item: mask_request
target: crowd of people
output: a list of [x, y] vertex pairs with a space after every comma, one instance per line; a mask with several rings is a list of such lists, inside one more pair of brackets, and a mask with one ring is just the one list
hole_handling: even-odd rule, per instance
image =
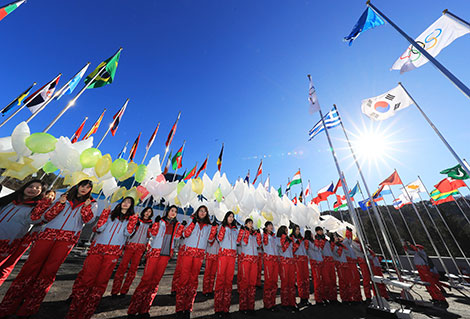
[[[55, 280], [57, 271], [78, 241], [83, 227], [96, 221], [93, 229], [95, 235], [82, 268], [73, 285], [67, 318], [91, 318], [107, 288], [110, 279], [119, 259], [121, 260], [114, 277], [111, 294], [114, 299], [128, 294], [142, 258], [145, 253], [146, 265], [139, 284], [133, 293], [127, 313], [129, 318], [150, 318], [149, 312], [158, 291], [159, 284], [169, 261], [177, 251], [176, 269], [173, 275], [172, 292], [176, 299], [175, 311], [178, 318], [189, 318], [198, 289], [198, 277], [205, 259], [205, 268], [202, 291], [205, 295], [214, 297], [214, 311], [217, 318], [228, 318], [232, 297], [232, 284], [237, 266], [237, 287], [239, 298], [239, 310], [248, 315], [254, 314], [256, 286], [260, 287], [264, 274], [263, 297], [264, 308], [269, 311], [277, 310], [276, 300], [279, 278], [281, 306], [284, 310], [294, 313], [301, 308], [310, 306], [310, 279], [313, 283], [315, 304], [321, 306], [338, 303], [338, 290], [341, 302], [349, 304], [363, 302], [363, 293], [366, 301], [371, 299], [373, 289], [367, 258], [374, 276], [383, 276], [379, 258], [370, 247], [363, 247], [348, 227], [344, 235], [333, 233], [325, 234], [323, 228], [317, 227], [312, 231], [308, 229], [302, 234], [299, 225], [281, 226], [276, 231], [273, 224], [267, 220], [263, 229], [255, 229], [250, 218], [246, 219], [243, 225], [238, 224], [232, 211], [227, 212], [220, 224], [209, 216], [208, 208], [201, 204], [191, 217], [191, 222], [177, 221], [178, 208], [173, 205], [167, 208], [163, 216], [155, 216], [151, 207], [145, 207], [139, 215], [134, 210], [134, 198], [126, 197], [112, 209], [110, 205], [99, 214], [97, 202], [91, 196], [93, 184], [88, 180], [81, 181], [56, 200], [55, 192], [47, 191], [47, 186], [39, 180], [32, 180], [11, 194], [0, 199], [0, 286], [5, 281], [20, 258], [33, 243], [26, 261], [0, 303], [0, 316], [28, 317], [35, 314]], [[406, 247], [415, 254], [415, 262], [422, 280], [431, 283], [427, 288], [435, 302], [442, 305], [446, 303], [435, 276], [431, 274], [429, 260], [421, 246], [407, 243]], [[377, 284], [377, 294], [386, 299], [390, 298], [385, 285]], [[297, 294], [301, 302], [296, 303]]]

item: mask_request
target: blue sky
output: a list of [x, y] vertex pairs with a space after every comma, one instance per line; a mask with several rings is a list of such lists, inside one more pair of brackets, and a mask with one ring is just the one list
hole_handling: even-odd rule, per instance
[[[307, 101], [308, 73], [312, 74], [322, 108], [326, 112], [335, 103], [341, 112], [346, 128], [356, 135], [365, 128], [386, 133], [391, 148], [378, 164], [364, 163], [366, 177], [372, 189], [396, 168], [404, 182], [412, 182], [419, 173], [429, 188], [443, 177], [438, 172], [457, 163], [413, 106], [382, 123], [373, 123], [360, 112], [361, 100], [384, 93], [401, 81], [460, 155], [468, 158], [470, 101], [430, 64], [403, 75], [388, 70], [409, 44], [388, 24], [362, 34], [350, 47], [343, 41], [365, 8], [364, 1], [234, 1], [98, 1], [86, 3], [80, 1], [30, 0], [0, 23], [2, 38], [0, 86], [0, 104], [5, 105], [34, 81], [40, 86], [62, 72], [61, 86], [88, 61], [92, 62], [91, 69], [114, 53], [120, 46], [124, 47], [114, 83], [106, 87], [87, 91], [76, 104], [49, 132], [55, 136], [72, 135], [85, 116], [89, 116], [87, 130], [105, 108], [109, 109], [94, 140], [101, 138], [112, 116], [128, 97], [130, 102], [115, 138], [109, 136], [101, 146], [102, 152], [116, 157], [126, 140], [131, 144], [141, 130], [142, 136], [136, 159], [140, 163], [146, 143], [157, 123], [161, 122], [160, 131], [149, 154], [162, 153], [168, 132], [180, 109], [183, 113], [171, 148], [178, 149], [183, 140], [187, 141], [183, 165], [189, 169], [210, 154], [208, 174], [214, 174], [221, 143], [226, 143], [222, 168], [232, 183], [250, 169], [252, 178], [258, 166], [260, 156], [264, 157], [264, 178], [270, 173], [272, 186], [285, 188], [287, 180], [300, 167], [304, 181], [309, 179], [315, 191], [338, 178], [324, 133], [308, 143], [307, 131], [319, 120], [318, 114], [309, 115]], [[470, 21], [469, 1], [436, 1], [418, 2], [381, 0], [373, 3], [413, 37], [417, 36], [441, 15], [445, 8]], [[470, 39], [468, 35], [457, 40], [439, 55], [438, 59], [464, 83], [469, 83], [468, 58]], [[331, 134], [349, 184], [354, 184], [358, 177], [340, 129], [335, 129]], [[64, 106], [70, 96], [52, 103], [30, 123], [32, 131], [41, 131]], [[16, 124], [30, 115], [25, 110], [1, 130], [2, 136], [9, 135]]]

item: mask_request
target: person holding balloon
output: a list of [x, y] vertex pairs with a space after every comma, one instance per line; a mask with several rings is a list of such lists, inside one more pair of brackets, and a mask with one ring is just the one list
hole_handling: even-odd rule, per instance
[[296, 275], [298, 294], [301, 299], [301, 301], [298, 305], [299, 308], [312, 305], [309, 302], [309, 290], [310, 286], [309, 281], [308, 256], [307, 255], [308, 241], [304, 240], [301, 234], [299, 225], [295, 225], [292, 233], [291, 238], [293, 242], [293, 250], [295, 262], [296, 270]]
[[278, 247], [280, 255], [280, 267], [281, 289], [281, 305], [286, 309], [293, 313], [297, 311], [295, 298], [296, 294], [295, 285], [295, 261], [293, 253], [293, 243], [291, 239], [288, 235], [288, 227], [284, 225], [278, 228], [277, 237], [279, 238]]
[[263, 230], [263, 247], [264, 253], [263, 257], [264, 267], [264, 283], [263, 300], [265, 309], [271, 311], [275, 311], [276, 298], [278, 278], [279, 274], [279, 252], [277, 247], [278, 245], [278, 238], [275, 236], [273, 222], [267, 221]]
[[314, 294], [316, 305], [321, 306], [325, 305], [323, 293], [323, 288], [324, 284], [321, 269], [323, 260], [322, 253], [322, 249], [315, 241], [312, 234], [311, 230], [305, 230], [305, 240], [307, 243], [307, 253], [310, 263], [312, 278], [314, 286]]
[[202, 293], [207, 297], [213, 296], [214, 292], [214, 287], [218, 266], [218, 261], [219, 243], [216, 239], [207, 245], [205, 257], [205, 267], [203, 279], [203, 288]]
[[29, 257], [23, 266], [20, 272], [9, 288], [0, 305], [0, 313], [5, 316], [16, 314], [18, 316], [30, 316], [36, 313], [55, 279], [56, 274], [59, 268], [78, 241], [84, 225], [92, 222], [96, 214], [97, 204], [91, 197], [93, 183], [89, 180], [82, 180], [59, 198], [41, 217], [41, 221], [47, 223], [39, 234], [37, 239], [30, 252]]

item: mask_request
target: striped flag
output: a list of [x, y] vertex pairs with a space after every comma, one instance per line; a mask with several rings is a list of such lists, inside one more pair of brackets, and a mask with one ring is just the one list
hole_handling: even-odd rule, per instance
[[257, 179], [262, 173], [262, 159], [261, 161], [258, 168], [257, 173], [254, 179], [252, 184], [254, 185]]
[[224, 144], [222, 144], [222, 146], [219, 156], [217, 160], [218, 171], [220, 172], [222, 163], [222, 159], [224, 148]]
[[61, 76], [60, 74], [42, 87], [30, 96], [24, 100], [24, 105], [28, 107], [28, 108], [33, 114], [49, 101], [53, 96], [53, 94]]
[[24, 0], [19, 0], [21, 1], [16, 1], [4, 6], [0, 8], [0, 20], [2, 20], [4, 18], [9, 14], [15, 10], [26, 1]]
[[122, 158], [126, 152], [127, 150], [128, 141], [127, 140], [123, 148], [118, 155], [118, 158]]
[[160, 121], [157, 126], [149, 140], [146, 146], [146, 150], [148, 153], [148, 151], [152, 145], [155, 139], [157, 133], [159, 129], [160, 123]]
[[104, 115], [106, 111], [106, 109], [104, 109], [102, 113], [96, 122], [95, 122], [91, 128], [82, 139], [83, 140], [85, 140], [89, 138], [92, 134], [96, 133], [99, 127]]
[[167, 160], [167, 163], [162, 174], [164, 175], [167, 174], [171, 166], [172, 151], [171, 153], [171, 150]]
[[194, 176], [195, 176], [197, 167], [197, 162], [196, 165], [184, 176], [184, 180], [186, 181], [190, 179]]
[[71, 138], [71, 143], [73, 143], [77, 142], [80, 136], [84, 126], [88, 118], [89, 117], [85, 117], [85, 118], [80, 126], [73, 135], [72, 140]]
[[87, 63], [75, 76], [71, 79], [56, 93], [55, 98], [55, 99], [59, 100], [63, 95], [67, 94], [71, 94], [79, 83], [82, 78], [87, 70], [90, 64], [91, 63]]
[[305, 190], [305, 197], [306, 199], [309, 194], [310, 196], [311, 190], [310, 181], [308, 181], [308, 184]]
[[244, 180], [245, 182], [249, 184], [250, 174], [250, 170], [248, 170], [247, 174]]
[[140, 140], [141, 132], [139, 132], [139, 134], [132, 146], [130, 151], [129, 160], [131, 163], [134, 160], [137, 148]]
[[14, 107], [14, 106], [16, 102], [18, 106], [21, 104], [22, 100], [26, 98], [28, 95], [33, 86], [37, 85], [35, 81], [31, 86], [22, 93], [5, 107], [0, 111], [1, 114], [2, 112], [2, 116], [3, 116]]
[[[327, 128], [330, 129], [338, 126], [341, 122], [339, 115], [335, 107], [332, 107], [334, 108], [323, 117], [323, 118]], [[319, 120], [315, 125], [309, 132], [309, 141], [311, 140], [325, 129], [323, 125], [322, 120]]]
[[198, 178], [199, 174], [203, 171], [206, 170], [207, 166], [208, 158], [208, 154], [204, 162], [203, 163], [195, 176], [195, 178]]
[[113, 121], [111, 125], [111, 129], [110, 130], [112, 134], [114, 137], [117, 130], [122, 117], [125, 111], [129, 101], [129, 99], [127, 99], [125, 103], [121, 108], [113, 117]]
[[167, 138], [167, 140], [165, 144], [167, 148], [170, 146], [176, 130], [178, 122], [180, 118], [181, 112], [178, 115], [177, 119], [171, 129]]

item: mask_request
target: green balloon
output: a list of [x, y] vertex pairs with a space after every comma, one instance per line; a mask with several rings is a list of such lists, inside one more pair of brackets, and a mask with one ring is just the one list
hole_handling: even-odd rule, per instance
[[223, 195], [221, 191], [220, 187], [215, 191], [214, 195], [217, 202], [221, 202], [223, 198]]
[[128, 164], [127, 161], [121, 158], [117, 159], [112, 163], [110, 171], [111, 171], [112, 176], [116, 178], [120, 178], [122, 176], [126, 173], [128, 168]]
[[28, 148], [34, 153], [48, 153], [54, 150], [57, 140], [55, 137], [47, 133], [33, 133], [28, 137], [26, 138], [25, 143]]
[[98, 161], [102, 156], [101, 152], [99, 149], [93, 148], [88, 148], [83, 151], [80, 156], [80, 162], [83, 168], [90, 168], [95, 166]]
[[50, 173], [54, 172], [58, 170], [58, 168], [49, 161], [42, 167], [44, 168], [42, 168], [45, 173]]
[[135, 174], [135, 180], [139, 183], [141, 183], [145, 178], [147, 174], [147, 166], [144, 164], [140, 164], [142, 165], [139, 165]]
[[180, 181], [177, 185], [177, 194], [179, 194], [181, 190], [185, 185], [185, 182], [184, 181]]

